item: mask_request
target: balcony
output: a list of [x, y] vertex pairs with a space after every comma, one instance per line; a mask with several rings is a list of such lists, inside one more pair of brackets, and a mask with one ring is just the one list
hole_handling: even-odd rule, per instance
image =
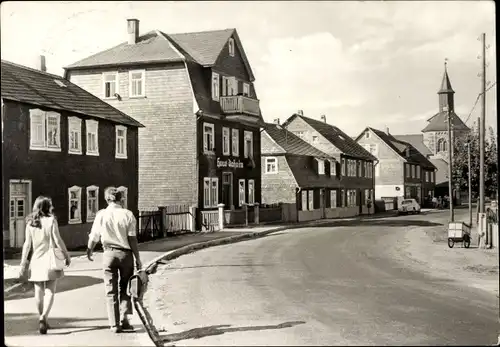
[[259, 104], [259, 100], [255, 99], [242, 95], [235, 96], [224, 96], [220, 97], [220, 102], [221, 108], [223, 113], [227, 115], [245, 115], [258, 116], [260, 115]]

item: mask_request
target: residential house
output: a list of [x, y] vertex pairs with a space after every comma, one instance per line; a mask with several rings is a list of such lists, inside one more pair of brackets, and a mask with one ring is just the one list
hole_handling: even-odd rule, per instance
[[397, 139], [389, 133], [389, 128], [386, 132], [368, 127], [357, 136], [356, 141], [377, 158], [378, 162], [375, 168], [375, 199], [390, 200], [408, 198], [414, 198], [421, 204], [431, 202], [428, 199], [433, 197], [435, 185], [435, 173], [436, 167], [411, 144]]
[[262, 203], [267, 204], [279, 203], [292, 205], [292, 217], [288, 220], [301, 221], [357, 215], [359, 212], [357, 207], [341, 207], [340, 203], [341, 189], [339, 170], [340, 166], [333, 157], [319, 150], [298, 137], [278, 124], [266, 124], [261, 134], [262, 154]]
[[[422, 131], [422, 134], [400, 135], [395, 135], [396, 138], [410, 143], [423, 154], [426, 155], [437, 169], [435, 195], [440, 196], [448, 195], [448, 159], [450, 147], [448, 133], [448, 111], [451, 117], [452, 131], [454, 139], [467, 135], [471, 130], [461, 119], [455, 112], [454, 96], [455, 92], [452, 87], [446, 65], [440, 88], [438, 92], [439, 100], [439, 112], [427, 120], [428, 123]], [[454, 193], [459, 197], [459, 190]]]
[[139, 210], [148, 210], [170, 205], [190, 205], [202, 210], [216, 210], [219, 203], [223, 203], [228, 209], [239, 209], [246, 203], [260, 202], [261, 171], [260, 160], [260, 126], [263, 122], [258, 99], [253, 83], [255, 79], [236, 29], [177, 34], [165, 34], [157, 29], [140, 35], [138, 19], [128, 19], [128, 40], [112, 48], [98, 53], [66, 67], [66, 74], [69, 79], [117, 108], [141, 121], [147, 127], [139, 131]]
[[98, 210], [105, 207], [104, 188], [114, 185], [124, 192], [124, 205], [131, 210], [137, 213], [138, 177], [138, 128], [143, 127], [140, 123], [67, 80], [46, 72], [45, 58], [41, 56], [39, 70], [26, 67], [2, 60], [1, 65], [2, 131], [3, 201], [3, 219], [4, 241], [11, 248], [21, 248], [25, 237], [25, 219], [30, 212], [35, 199], [41, 195], [50, 197], [54, 205], [61, 235], [69, 248], [86, 245], [91, 224]]
[[374, 213], [374, 193], [375, 183], [373, 174], [374, 162], [376, 158], [350, 137], [337, 127], [326, 123], [326, 116], [322, 116], [322, 121], [309, 118], [304, 116], [302, 110], [290, 117], [282, 126], [310, 144], [328, 155], [333, 157], [339, 163], [340, 191], [339, 207], [356, 207], [358, 214], [369, 213]]

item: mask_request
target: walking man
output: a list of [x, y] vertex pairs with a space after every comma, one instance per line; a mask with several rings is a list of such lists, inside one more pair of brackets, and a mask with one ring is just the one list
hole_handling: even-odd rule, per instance
[[138, 271], [142, 266], [140, 259], [136, 234], [136, 219], [131, 211], [122, 207], [122, 193], [113, 187], [105, 189], [105, 198], [108, 204], [107, 208], [100, 210], [96, 215], [89, 237], [87, 253], [88, 260], [93, 261], [92, 257], [93, 249], [100, 240], [103, 247], [103, 261], [104, 279], [108, 317], [111, 330], [118, 333], [124, 330], [133, 329], [128, 320], [128, 315], [132, 314], [131, 298], [127, 294], [128, 281], [134, 273], [134, 256], [135, 258], [135, 266]]

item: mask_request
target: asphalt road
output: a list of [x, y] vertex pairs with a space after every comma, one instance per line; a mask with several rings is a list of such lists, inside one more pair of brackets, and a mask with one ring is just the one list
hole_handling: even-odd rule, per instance
[[162, 317], [156, 314], [155, 323], [158, 328], [165, 327], [165, 345], [440, 345], [485, 345], [495, 343], [499, 327], [497, 299], [490, 294], [462, 286], [456, 281], [428, 277], [395, 260], [398, 236], [415, 228], [435, 225], [435, 221], [447, 218], [445, 212], [441, 215], [402, 216], [385, 220], [372, 220], [356, 225], [314, 227], [282, 232], [260, 239], [203, 250], [177, 259], [158, 271], [151, 284], [155, 294], [154, 304], [162, 311]]

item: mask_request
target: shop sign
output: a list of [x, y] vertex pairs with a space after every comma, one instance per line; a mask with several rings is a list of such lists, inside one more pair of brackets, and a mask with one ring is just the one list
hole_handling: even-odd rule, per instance
[[243, 162], [242, 162], [239, 160], [230, 160], [232, 159], [225, 160], [221, 160], [221, 158], [219, 156], [217, 159], [217, 168], [228, 168], [226, 167], [233, 168], [242, 168], [244, 167]]

